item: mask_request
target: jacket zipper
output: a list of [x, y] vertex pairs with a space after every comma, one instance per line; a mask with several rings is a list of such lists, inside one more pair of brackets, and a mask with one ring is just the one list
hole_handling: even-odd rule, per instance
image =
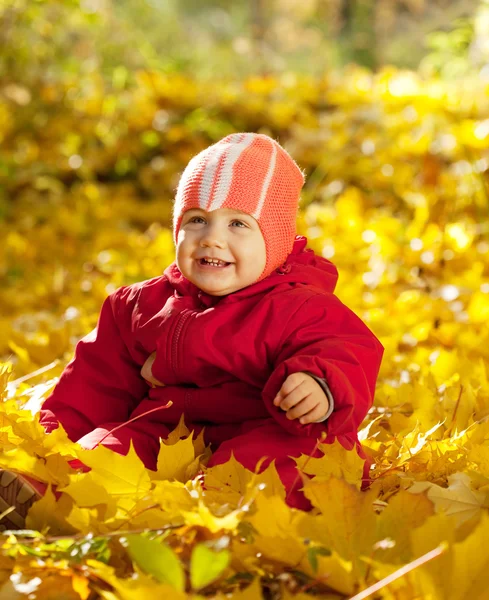
[[178, 348], [178, 343], [180, 335], [183, 329], [185, 323], [187, 319], [191, 316], [192, 312], [188, 312], [183, 314], [178, 324], [175, 332], [172, 353], [172, 366], [175, 376], [177, 377], [177, 370]]

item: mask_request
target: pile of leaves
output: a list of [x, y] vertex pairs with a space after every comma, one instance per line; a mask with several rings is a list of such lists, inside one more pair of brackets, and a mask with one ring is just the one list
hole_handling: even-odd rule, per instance
[[[485, 545], [489, 532], [489, 205], [488, 182], [489, 93], [483, 77], [453, 84], [421, 79], [417, 74], [387, 68], [376, 74], [353, 67], [316, 81], [293, 74], [208, 85], [180, 76], [138, 71], [129, 82], [119, 70], [110, 84], [93, 74], [34, 85], [8, 83], [0, 89], [0, 181], [4, 192], [0, 269], [5, 282], [0, 291], [0, 354], [3, 358], [0, 413], [0, 467], [29, 474], [49, 484], [48, 493], [30, 509], [25, 531], [1, 534], [0, 598], [138, 599], [148, 596], [230, 598], [357, 598], [456, 600], [487, 598], [489, 575]], [[365, 321], [386, 347], [374, 404], [360, 430], [361, 443], [374, 462], [370, 489], [360, 492], [361, 461], [337, 445], [322, 445], [324, 458], [298, 460], [300, 471], [313, 476], [303, 486], [314, 507], [310, 514], [290, 509], [273, 465], [257, 476], [233, 461], [207, 470], [208, 449], [181, 424], [161, 446], [157, 472], [146, 471], [134, 452], [123, 458], [103, 448], [86, 452], [69, 441], [61, 429], [45, 437], [34, 415], [72, 354], [75, 342], [94, 327], [103, 298], [118, 286], [158, 275], [175, 259], [170, 220], [172, 196], [181, 171], [193, 154], [231, 131], [259, 131], [273, 136], [285, 145], [307, 174], [298, 228], [316, 252], [332, 260], [341, 272], [336, 294]], [[74, 471], [67, 462], [76, 457], [92, 468], [86, 473]]]

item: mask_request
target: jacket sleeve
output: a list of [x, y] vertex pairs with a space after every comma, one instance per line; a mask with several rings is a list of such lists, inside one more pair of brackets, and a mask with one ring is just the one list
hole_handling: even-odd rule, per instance
[[[348, 434], [356, 436], [359, 427], [373, 403], [377, 377], [380, 369], [384, 348], [378, 339], [362, 320], [333, 294], [316, 294], [304, 302], [291, 317], [282, 335], [273, 364], [274, 368], [262, 392], [262, 397], [271, 415], [289, 432], [298, 435], [320, 436], [323, 431], [336, 436]], [[311, 375], [325, 380], [334, 402], [334, 408], [325, 422], [301, 425], [298, 419], [289, 420], [284, 411], [273, 405], [273, 400], [288, 376], [296, 372], [306, 372]]]
[[140, 367], [131, 357], [120, 331], [120, 322], [122, 318], [120, 297], [126, 288], [122, 287], [106, 298], [100, 312], [97, 327], [78, 342], [75, 349], [74, 357], [66, 367], [53, 391], [43, 404], [40, 413], [40, 421], [48, 434], [61, 423], [72, 441], [76, 441], [103, 423], [125, 421], [136, 406], [147, 392], [148, 386], [140, 374]]

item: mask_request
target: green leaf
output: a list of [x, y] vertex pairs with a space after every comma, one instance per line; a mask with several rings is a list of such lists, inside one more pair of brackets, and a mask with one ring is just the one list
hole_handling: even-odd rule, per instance
[[168, 584], [179, 591], [184, 591], [185, 583], [185, 578], [182, 565], [173, 550], [164, 544], [154, 540], [150, 540], [140, 535], [128, 535], [126, 538], [128, 545], [128, 550], [131, 557], [143, 571], [152, 576], [159, 582]]
[[312, 568], [316, 574], [318, 569], [318, 564], [317, 557], [318, 555], [325, 556], [330, 556], [331, 552], [329, 549], [318, 546], [308, 547], [307, 556]]
[[217, 579], [228, 566], [230, 559], [230, 553], [226, 550], [218, 552], [210, 550], [205, 544], [197, 544], [194, 548], [192, 552], [190, 564], [190, 577], [192, 589], [198, 590], [206, 586]]

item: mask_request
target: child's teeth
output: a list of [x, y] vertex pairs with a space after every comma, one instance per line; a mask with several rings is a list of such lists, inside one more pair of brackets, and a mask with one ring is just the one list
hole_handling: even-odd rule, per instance
[[224, 262], [220, 261], [216, 261], [212, 260], [204, 259], [204, 262], [211, 265], [216, 266], [224, 266], [225, 264]]

